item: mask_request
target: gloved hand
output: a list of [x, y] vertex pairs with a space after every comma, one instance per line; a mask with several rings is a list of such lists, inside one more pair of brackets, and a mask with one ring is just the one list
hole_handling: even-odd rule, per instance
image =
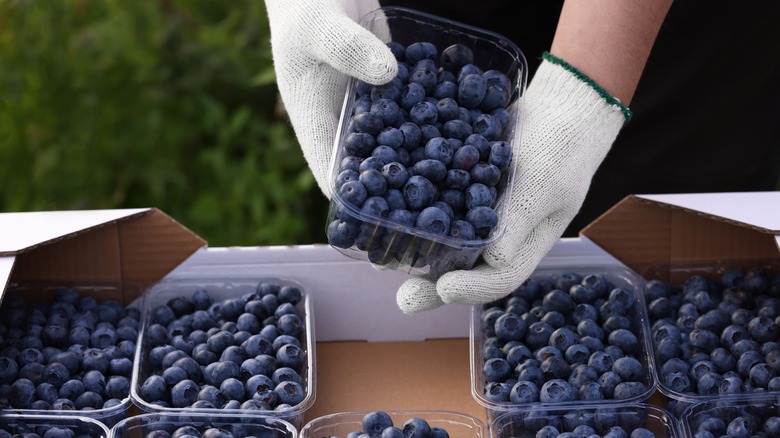
[[519, 124], [519, 138], [515, 138], [513, 189], [508, 199], [505, 235], [484, 250], [483, 261], [472, 269], [448, 272], [434, 282], [423, 277], [414, 277], [406, 281], [397, 292], [397, 303], [401, 310], [410, 314], [432, 309], [447, 303], [477, 304], [486, 303], [508, 295], [532, 274], [537, 265], [560, 237], [581, 206], [595, 172], [607, 153], [621, 128], [630, 116], [628, 109], [583, 75], [558, 58], [547, 54], [522, 99]]
[[334, 139], [349, 76], [377, 85], [389, 82], [397, 73], [397, 61], [386, 44], [356, 22], [363, 14], [379, 7], [377, 0], [266, 0], [271, 36], [271, 44], [278, 87], [302, 150], [322, 192], [330, 199], [328, 179]]

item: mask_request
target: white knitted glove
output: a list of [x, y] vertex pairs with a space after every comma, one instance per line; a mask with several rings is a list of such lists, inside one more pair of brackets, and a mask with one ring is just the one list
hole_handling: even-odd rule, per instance
[[411, 314], [435, 308], [446, 303], [478, 304], [492, 301], [508, 295], [532, 274], [537, 265], [560, 237], [581, 206], [593, 176], [630, 114], [628, 110], [586, 77], [561, 60], [545, 53], [545, 59], [537, 71], [521, 103], [518, 138], [512, 144], [516, 145], [513, 163], [515, 170], [511, 195], [508, 199], [505, 234], [482, 252], [484, 261], [470, 270], [453, 271], [443, 275], [435, 283], [423, 277], [414, 277], [406, 281], [397, 292], [397, 304], [402, 311]]
[[272, 52], [279, 90], [302, 150], [321, 190], [329, 199], [328, 176], [334, 139], [349, 75], [372, 84], [383, 84], [392, 80], [397, 73], [397, 62], [386, 44], [356, 22], [363, 14], [379, 7], [377, 0], [266, 0], [271, 36]]

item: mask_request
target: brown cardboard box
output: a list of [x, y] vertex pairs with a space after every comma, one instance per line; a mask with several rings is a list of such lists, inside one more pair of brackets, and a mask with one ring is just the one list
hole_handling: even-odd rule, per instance
[[[206, 246], [206, 242], [157, 208], [107, 210], [25, 212], [0, 214], [0, 283], [4, 292], [9, 282], [70, 281], [90, 280], [95, 281], [131, 282], [143, 287], [162, 278], [199, 248]], [[142, 289], [134, 288], [121, 296], [109, 297], [128, 305]]]
[[736, 262], [742, 264], [770, 260], [780, 260], [780, 192], [745, 192], [737, 193], [680, 194], [674, 195], [635, 195], [626, 197], [583, 230], [580, 235], [590, 240], [641, 275], [653, 266], [700, 262]]

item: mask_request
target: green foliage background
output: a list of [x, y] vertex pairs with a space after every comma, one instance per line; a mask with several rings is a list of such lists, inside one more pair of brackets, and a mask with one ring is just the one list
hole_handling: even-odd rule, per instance
[[262, 0], [0, 0], [0, 210], [21, 211], [148, 207], [158, 207], [207, 240], [211, 246], [242, 246], [325, 242], [324, 227], [327, 204], [305, 162], [291, 128], [278, 106], [266, 13]]

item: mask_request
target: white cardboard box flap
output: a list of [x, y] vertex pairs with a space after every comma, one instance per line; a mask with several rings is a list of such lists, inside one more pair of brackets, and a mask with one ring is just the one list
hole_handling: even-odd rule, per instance
[[0, 254], [12, 254], [39, 245], [110, 222], [123, 218], [148, 211], [148, 208], [135, 209], [89, 210], [59, 211], [17, 212], [0, 214]]

